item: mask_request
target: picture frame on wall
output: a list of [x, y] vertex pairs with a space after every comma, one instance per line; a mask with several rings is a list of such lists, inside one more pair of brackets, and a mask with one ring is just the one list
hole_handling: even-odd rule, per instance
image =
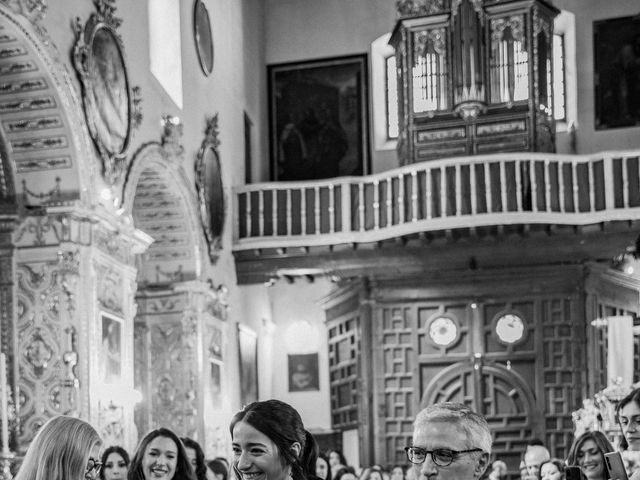
[[238, 343], [240, 376], [240, 399], [243, 406], [249, 404], [258, 400], [258, 390], [257, 335], [255, 331], [243, 325], [238, 324]]
[[99, 365], [101, 381], [105, 384], [116, 384], [121, 380], [122, 374], [122, 319], [102, 311], [100, 315], [101, 341], [100, 358]]
[[594, 22], [594, 58], [595, 110], [595, 126], [597, 130], [625, 127], [640, 126], [640, 16], [629, 16], [598, 21]]
[[343, 176], [364, 175], [370, 172], [368, 96], [368, 64], [366, 54], [316, 60], [268, 65], [269, 96], [271, 171], [272, 181], [313, 180]]
[[314, 391], [319, 391], [319, 378], [318, 353], [312, 353], [310, 354], [288, 354], [288, 361], [289, 392]]

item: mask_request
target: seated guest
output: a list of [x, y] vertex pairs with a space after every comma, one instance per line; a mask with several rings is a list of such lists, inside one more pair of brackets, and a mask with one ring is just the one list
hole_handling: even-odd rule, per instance
[[539, 440], [534, 440], [528, 445], [524, 455], [524, 463], [527, 469], [527, 478], [533, 480], [540, 480], [540, 466], [551, 458], [549, 451], [545, 448]]
[[204, 453], [198, 442], [188, 437], [181, 437], [187, 455], [191, 465], [196, 475], [197, 480], [207, 480], [206, 473], [207, 471], [204, 459]]
[[556, 458], [551, 458], [549, 461], [543, 462], [540, 468], [540, 472], [541, 480], [565, 480], [565, 465], [564, 461]]
[[49, 480], [54, 479], [77, 480], [96, 480], [101, 466], [99, 453], [102, 442], [100, 437], [94, 428], [86, 422], [73, 417], [60, 415], [52, 418], [41, 427], [30, 445], [18, 472], [14, 478], [18, 480]]
[[159, 428], [148, 433], [141, 441], [133, 457], [128, 474], [128, 480], [197, 480], [183, 444], [179, 437], [172, 431], [166, 428]]
[[390, 480], [405, 480], [405, 470], [404, 466], [400, 465], [395, 465], [391, 467], [390, 478]]
[[599, 431], [588, 431], [575, 439], [569, 451], [567, 461], [567, 466], [579, 466], [581, 470], [588, 480], [610, 480], [609, 472], [604, 459], [604, 454], [614, 451], [613, 447], [605, 435]]
[[507, 472], [507, 466], [505, 462], [500, 460], [497, 460], [492, 463], [491, 467], [491, 471], [489, 474], [489, 478], [492, 480], [502, 480], [506, 478]]
[[492, 439], [488, 425], [485, 419], [465, 405], [455, 403], [445, 402], [432, 405], [419, 412], [415, 420], [412, 445], [405, 448], [409, 460], [413, 465], [417, 480], [427, 479], [450, 480], [477, 480], [481, 478], [488, 466], [491, 453]]
[[111, 446], [103, 451], [101, 462], [102, 462], [102, 467], [99, 474], [100, 480], [124, 480], [127, 478], [127, 474], [130, 461], [129, 455], [125, 449], [119, 446]]

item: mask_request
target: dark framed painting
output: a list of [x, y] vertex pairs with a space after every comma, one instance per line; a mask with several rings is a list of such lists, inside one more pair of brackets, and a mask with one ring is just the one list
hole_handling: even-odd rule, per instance
[[596, 129], [606, 129], [622, 127], [640, 126], [640, 16], [609, 19], [594, 22], [595, 90]]
[[319, 391], [319, 379], [318, 356], [317, 352], [310, 354], [288, 354], [288, 361], [289, 392], [314, 391]]
[[242, 325], [238, 325], [238, 338], [239, 356], [240, 378], [240, 398], [242, 407], [258, 400], [258, 376], [257, 353], [257, 334], [252, 330]]
[[210, 259], [215, 262], [222, 247], [222, 238], [225, 219], [225, 204], [224, 189], [222, 179], [221, 164], [218, 151], [219, 144], [218, 135], [218, 118], [217, 114], [211, 117], [207, 118], [204, 138], [196, 157], [196, 189], [198, 193], [201, 220], [209, 248]]
[[272, 175], [274, 181], [312, 180], [342, 176], [369, 174], [368, 71], [366, 54], [293, 63], [268, 65], [270, 132], [270, 144]]
[[104, 384], [114, 384], [120, 381], [122, 373], [122, 320], [103, 311], [100, 315], [101, 339], [100, 362], [99, 361], [100, 377]]
[[207, 76], [212, 72], [214, 60], [214, 48], [211, 23], [208, 11], [203, 0], [196, 0], [194, 7], [194, 36], [198, 57], [202, 70]]

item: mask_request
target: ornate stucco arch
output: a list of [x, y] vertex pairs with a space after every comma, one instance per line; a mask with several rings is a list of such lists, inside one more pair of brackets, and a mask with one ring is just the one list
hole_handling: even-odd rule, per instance
[[6, 183], [14, 190], [8, 194], [15, 196], [19, 204], [34, 205], [64, 205], [78, 200], [86, 204], [91, 203], [99, 164], [87, 129], [77, 83], [70, 75], [62, 56], [44, 29], [38, 23], [38, 16], [23, 9], [18, 2], [2, 1], [0, 5], [0, 31], [2, 55], [0, 59], [0, 76], [4, 89], [0, 102], [0, 137], [4, 145], [2, 151], [3, 172], [10, 172], [15, 176]]
[[134, 155], [124, 188], [122, 207], [126, 215], [130, 215], [136, 228], [145, 232], [155, 240], [138, 263], [140, 284], [163, 284], [195, 280], [199, 280], [202, 273], [203, 254], [207, 251], [204, 235], [200, 221], [199, 209], [193, 181], [189, 179], [183, 165], [183, 149], [177, 142], [176, 126], [166, 121], [164, 137], [161, 143], [153, 142], [143, 145]]

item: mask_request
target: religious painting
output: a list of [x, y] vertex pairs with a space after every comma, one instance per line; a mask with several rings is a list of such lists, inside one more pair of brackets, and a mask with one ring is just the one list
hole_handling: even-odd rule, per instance
[[609, 19], [594, 22], [595, 85], [596, 129], [605, 129], [640, 125], [640, 16]]
[[239, 364], [240, 368], [240, 398], [242, 406], [247, 405], [258, 400], [258, 377], [257, 354], [257, 336], [254, 331], [242, 325], [238, 325]]
[[315, 391], [319, 390], [319, 380], [318, 357], [317, 353], [311, 354], [288, 354], [288, 361], [289, 392], [311, 391]]
[[268, 66], [270, 125], [270, 142], [272, 177], [273, 181], [311, 180], [365, 174], [369, 173], [369, 143], [367, 74], [368, 70], [366, 54], [344, 57]]
[[101, 344], [99, 368], [100, 368], [100, 377], [105, 384], [111, 384], [116, 383], [121, 379], [122, 367], [122, 325], [121, 320], [113, 316], [103, 312], [100, 316], [101, 320]]
[[196, 158], [196, 186], [200, 209], [200, 214], [204, 232], [209, 246], [209, 255], [212, 262], [217, 261], [218, 253], [222, 247], [221, 243], [225, 219], [225, 202], [220, 161], [218, 150], [219, 143], [218, 136], [218, 118], [217, 114], [207, 119], [205, 134]]

